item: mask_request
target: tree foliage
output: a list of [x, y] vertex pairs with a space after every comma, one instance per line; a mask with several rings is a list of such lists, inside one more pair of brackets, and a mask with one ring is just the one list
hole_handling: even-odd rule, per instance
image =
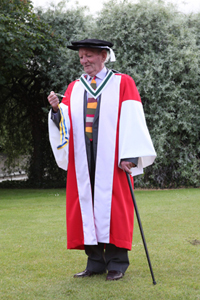
[[200, 56], [200, 22], [199, 14], [185, 15], [177, 12], [176, 6], [166, 5], [163, 0], [155, 1], [142, 0], [136, 4], [126, 1], [118, 1], [112, 0], [105, 4], [98, 18], [93, 20], [85, 15], [84, 8], [77, 6], [74, 10], [67, 7], [68, 2], [63, 1], [57, 6], [52, 6], [46, 11], [39, 9], [34, 13], [30, 1], [21, 0], [0, 1], [0, 87], [1, 91], [0, 108], [0, 144], [9, 155], [10, 161], [19, 154], [27, 155], [31, 158], [28, 165], [29, 173], [29, 181], [36, 186], [45, 186], [49, 181], [53, 185], [64, 184], [65, 174], [56, 167], [49, 144], [47, 130], [47, 111], [49, 107], [46, 99], [48, 94], [52, 90], [63, 93], [70, 82], [78, 77], [82, 73], [76, 51], [67, 51], [66, 46], [70, 41], [90, 37], [109, 40], [113, 42], [117, 60], [115, 64], [109, 66], [119, 71], [133, 76], [141, 96], [148, 126], [158, 155], [154, 165], [146, 169], [144, 175], [136, 178], [136, 186], [156, 187], [200, 186], [200, 140], [199, 136], [200, 128], [199, 72]]
[[[77, 57], [71, 55], [70, 58], [66, 50], [66, 44], [70, 36], [76, 38], [80, 32], [80, 28], [84, 27], [85, 20], [81, 9], [62, 12], [62, 5], [57, 8], [53, 8], [44, 13], [40, 11], [34, 14], [30, 1], [11, 0], [8, 4], [7, 1], [2, 1], [1, 5], [0, 22], [1, 26], [0, 35], [1, 67], [0, 66], [1, 112], [1, 134], [2, 136], [1, 143], [9, 158], [8, 165], [18, 155], [27, 155], [30, 159], [28, 165], [29, 180], [33, 186], [44, 186], [44, 182], [51, 180], [55, 180], [65, 182], [66, 176], [62, 171], [57, 168], [49, 146], [47, 124], [47, 115], [44, 110], [48, 108], [47, 96], [52, 89], [59, 91], [67, 86], [71, 79], [73, 74], [80, 72], [80, 68], [77, 62]], [[73, 67], [71, 73], [69, 68], [70, 63]], [[66, 31], [63, 29], [66, 25]], [[69, 60], [68, 64], [64, 62]]]
[[186, 16], [182, 14], [177, 14], [176, 8], [172, 6], [166, 6], [163, 1], [142, 1], [137, 4], [132, 4], [127, 1], [120, 2], [110, 1], [105, 6], [97, 21], [98, 36], [113, 41], [117, 57], [115, 68], [122, 72], [127, 73], [133, 77], [139, 90], [142, 100], [148, 125], [158, 156], [154, 165], [146, 169], [145, 173], [136, 183], [143, 186], [174, 187], [185, 185], [200, 186], [200, 141], [199, 137], [200, 127], [199, 72], [200, 55], [199, 48], [199, 35], [196, 21], [197, 17]]

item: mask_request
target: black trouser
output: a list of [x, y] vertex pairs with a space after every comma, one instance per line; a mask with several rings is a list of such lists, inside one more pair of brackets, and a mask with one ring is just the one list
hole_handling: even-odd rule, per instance
[[[119, 271], [123, 273], [125, 273], [125, 272], [129, 265], [128, 253], [127, 249], [121, 248], [116, 247], [115, 245], [111, 244], [98, 243], [98, 245], [85, 245], [85, 251], [88, 257], [87, 265], [86, 269], [87, 269], [93, 272], [102, 272], [106, 270], [114, 270]], [[94, 188], [95, 168], [95, 164], [93, 150], [93, 142], [91, 142], [90, 145], [91, 161], [90, 176], [92, 191], [93, 200], [94, 198]]]
[[[90, 271], [99, 273], [104, 271], [107, 270], [109, 271], [112, 270], [123, 272], [124, 274], [129, 265], [128, 252], [128, 250], [123, 248], [119, 248], [112, 244], [97, 243], [99, 244], [97, 245], [85, 245], [85, 251], [88, 256], [87, 266], [86, 269], [90, 270]], [[104, 248], [105, 245], [105, 250]]]

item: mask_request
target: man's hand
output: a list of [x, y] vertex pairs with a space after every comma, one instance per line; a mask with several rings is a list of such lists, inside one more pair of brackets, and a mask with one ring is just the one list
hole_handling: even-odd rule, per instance
[[121, 161], [121, 163], [120, 164], [123, 171], [129, 173], [127, 174], [131, 174], [131, 173], [130, 169], [134, 167], [136, 167], [136, 165], [134, 163], [126, 161]]
[[58, 109], [59, 100], [55, 93], [54, 93], [52, 90], [50, 94], [47, 98], [50, 104], [51, 105], [54, 112], [57, 112], [59, 108]]

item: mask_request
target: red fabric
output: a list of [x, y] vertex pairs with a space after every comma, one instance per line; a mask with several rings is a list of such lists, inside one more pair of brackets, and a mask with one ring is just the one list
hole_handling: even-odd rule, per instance
[[141, 99], [138, 91], [134, 81], [129, 75], [123, 74], [114, 74], [121, 76], [120, 94], [121, 103], [122, 102], [128, 100], [135, 100], [141, 102]]
[[66, 202], [67, 236], [67, 249], [84, 249], [84, 240], [82, 220], [81, 212], [78, 193], [77, 183], [75, 170], [74, 153], [73, 131], [71, 115], [70, 106], [70, 98], [73, 87], [76, 82], [72, 82], [68, 87], [67, 91], [65, 93], [65, 97], [62, 102], [67, 105], [68, 105], [69, 109], [70, 126], [69, 153], [69, 159], [67, 176], [66, 197]]
[[[115, 162], [114, 167], [113, 190], [111, 213], [110, 236], [110, 242], [118, 247], [125, 248], [131, 251], [132, 243], [134, 212], [133, 203], [125, 173], [118, 167], [118, 153], [119, 131], [119, 127], [120, 113], [122, 102], [128, 100], [135, 100], [141, 102], [140, 96], [133, 80], [130, 76], [122, 74], [114, 74], [117, 76], [121, 76], [120, 93], [120, 98], [116, 139]], [[63, 98], [63, 103], [69, 106], [69, 115], [71, 126], [70, 130], [69, 151], [69, 160], [67, 180], [67, 249], [84, 249], [84, 240], [82, 219], [79, 201], [77, 183], [75, 170], [74, 153], [73, 131], [71, 114], [70, 109], [70, 97], [75, 81], [69, 85], [69, 86], [65, 94], [66, 98]], [[133, 183], [133, 178], [131, 177], [132, 185]]]
[[[134, 81], [130, 76], [123, 74], [115, 74], [121, 76], [120, 93], [119, 113], [118, 118], [118, 122], [116, 136], [115, 164], [113, 183], [113, 195], [111, 213], [110, 241], [110, 243], [115, 244], [117, 247], [126, 248], [131, 251], [132, 246], [132, 242], [134, 219], [134, 211], [133, 202], [130, 191], [126, 175], [118, 166], [118, 154], [119, 132], [119, 124], [121, 108], [122, 102], [128, 100], [135, 100], [141, 102], [140, 96]], [[130, 176], [132, 184], [133, 186], [133, 180], [132, 176]]]

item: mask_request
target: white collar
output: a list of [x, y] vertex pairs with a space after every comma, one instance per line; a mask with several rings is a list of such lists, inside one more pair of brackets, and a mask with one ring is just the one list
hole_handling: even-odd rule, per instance
[[96, 78], [97, 76], [98, 78], [103, 80], [105, 77], [107, 73], [107, 69], [104, 65], [104, 67], [100, 72], [96, 74]]
[[99, 86], [94, 90], [91, 86], [89, 82], [85, 77], [84, 74], [80, 77], [80, 81], [84, 88], [85, 89], [86, 89], [88, 93], [90, 93], [96, 100], [101, 93], [105, 87], [111, 79], [114, 74], [111, 70], [109, 70], [104, 78], [101, 82]]
[[[108, 71], [106, 67], [104, 66], [102, 70], [94, 76], [96, 76], [96, 77], [102, 80], [105, 78]], [[91, 76], [87, 75], [87, 80], [88, 82], [91, 78]]]

